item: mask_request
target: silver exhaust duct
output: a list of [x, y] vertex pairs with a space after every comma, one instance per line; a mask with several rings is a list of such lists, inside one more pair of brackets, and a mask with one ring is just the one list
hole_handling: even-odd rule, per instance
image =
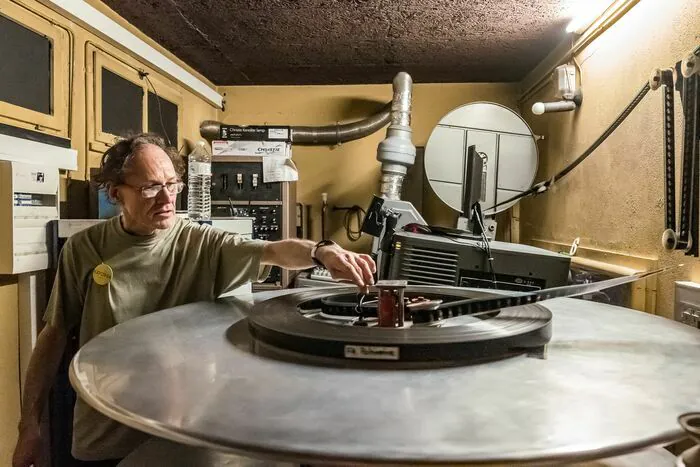
[[391, 106], [391, 124], [387, 130], [387, 136], [379, 145], [377, 153], [377, 160], [382, 163], [381, 196], [391, 200], [400, 200], [402, 184], [408, 169], [415, 163], [416, 150], [411, 138], [412, 132], [410, 125], [411, 119], [412, 87], [412, 78], [406, 72], [399, 72], [393, 80], [393, 98]]
[[[391, 121], [391, 103], [388, 103], [376, 114], [363, 120], [346, 124], [340, 124], [317, 127], [307, 126], [291, 126], [291, 132], [292, 145], [334, 145], [363, 138], [377, 131]], [[200, 125], [200, 135], [210, 142], [215, 139], [219, 138], [221, 122], [208, 120]]]
[[[387, 103], [379, 112], [365, 119], [356, 122], [316, 127], [310, 126], [291, 126], [291, 133], [292, 145], [334, 145], [363, 138], [374, 133], [391, 121], [391, 113], [392, 103]], [[200, 135], [209, 142], [219, 138], [221, 122], [217, 121], [207, 120], [200, 123]]]
[[338, 124], [319, 127], [303, 126], [295, 126], [291, 127], [291, 136], [292, 144], [299, 145], [334, 145], [363, 138], [376, 132], [390, 122], [391, 118], [391, 103], [387, 103], [378, 113], [363, 120], [346, 124]]
[[213, 120], [205, 120], [200, 123], [200, 133], [201, 137], [205, 139], [209, 143], [220, 138], [220, 132], [221, 122]]

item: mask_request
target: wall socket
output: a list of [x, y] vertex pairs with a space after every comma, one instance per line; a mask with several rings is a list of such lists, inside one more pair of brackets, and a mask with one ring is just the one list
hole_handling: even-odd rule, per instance
[[674, 318], [678, 321], [696, 328], [700, 329], [700, 284], [688, 281], [675, 281], [675, 295]]

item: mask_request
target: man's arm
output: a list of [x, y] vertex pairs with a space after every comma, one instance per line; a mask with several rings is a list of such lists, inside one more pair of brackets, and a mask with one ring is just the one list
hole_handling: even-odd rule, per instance
[[287, 239], [279, 241], [269, 242], [265, 244], [261, 261], [264, 264], [279, 266], [288, 269], [305, 269], [315, 266], [311, 256], [311, 251], [315, 243], [309, 240], [293, 239]]
[[19, 436], [13, 458], [13, 467], [28, 467], [38, 461], [40, 452], [41, 442], [40, 423], [43, 411], [46, 405], [50, 389], [54, 381], [66, 347], [67, 338], [65, 330], [61, 327], [47, 323], [39, 335], [28, 366], [24, 390], [20, 424], [19, 425]]
[[[345, 250], [337, 245], [320, 246], [316, 251], [316, 259], [322, 263], [335, 279], [348, 280], [359, 286], [373, 285], [373, 275], [376, 271], [376, 265], [370, 256], [365, 254], [359, 254]], [[305, 269], [315, 266], [311, 254], [315, 243], [308, 240], [289, 239], [266, 243], [264, 248], [261, 263], [274, 265], [289, 269]]]

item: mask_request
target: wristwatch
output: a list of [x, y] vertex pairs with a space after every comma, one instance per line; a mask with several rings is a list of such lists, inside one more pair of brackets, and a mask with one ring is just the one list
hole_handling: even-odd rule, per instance
[[312, 247], [311, 252], [311, 258], [314, 263], [315, 264], [319, 267], [325, 268], [325, 267], [316, 257], [316, 253], [319, 248], [326, 246], [333, 245], [337, 245], [334, 241], [330, 240], [321, 240], [321, 241], [317, 243]]

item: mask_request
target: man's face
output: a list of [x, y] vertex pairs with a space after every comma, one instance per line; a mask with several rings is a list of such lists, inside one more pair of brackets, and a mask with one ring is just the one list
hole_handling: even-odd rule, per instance
[[148, 144], [141, 147], [131, 160], [125, 178], [125, 184], [114, 187], [112, 195], [117, 197], [121, 204], [122, 212], [124, 216], [125, 226], [137, 233], [150, 233], [158, 229], [166, 229], [172, 226], [175, 220], [175, 206], [176, 194], [171, 194], [165, 189], [160, 190], [155, 197], [149, 199], [143, 196], [142, 189], [157, 185], [178, 182], [179, 178], [169, 157], [162, 149], [154, 145]]

